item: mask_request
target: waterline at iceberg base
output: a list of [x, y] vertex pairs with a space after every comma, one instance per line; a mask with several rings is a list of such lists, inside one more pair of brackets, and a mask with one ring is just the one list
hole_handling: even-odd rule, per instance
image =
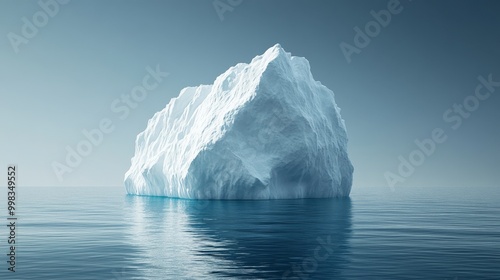
[[346, 128], [332, 91], [313, 79], [308, 61], [304, 58], [292, 56], [279, 45], [275, 45], [249, 63], [241, 63], [230, 68], [216, 79], [213, 85], [183, 88], [178, 97], [172, 99], [165, 108], [150, 119], [146, 129], [137, 136], [134, 156], [131, 161], [131, 166], [125, 175], [125, 189], [130, 194], [196, 199], [279, 199], [344, 197], [349, 195], [352, 183], [353, 167], [348, 157]]

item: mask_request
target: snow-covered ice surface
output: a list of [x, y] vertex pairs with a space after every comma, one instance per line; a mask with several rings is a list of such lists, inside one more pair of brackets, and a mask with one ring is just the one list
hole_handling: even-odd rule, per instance
[[304, 58], [292, 56], [284, 51], [280, 45], [275, 45], [261, 55], [254, 58], [249, 64], [241, 63], [229, 69], [215, 80], [214, 84], [186, 88], [161, 111], [155, 114], [149, 121], [146, 130], [137, 136], [134, 156], [131, 161], [131, 166], [125, 175], [125, 190], [130, 194], [199, 199], [278, 199], [340, 197], [349, 195], [352, 183], [353, 167], [348, 157], [346, 128], [332, 91], [313, 79], [308, 61]]

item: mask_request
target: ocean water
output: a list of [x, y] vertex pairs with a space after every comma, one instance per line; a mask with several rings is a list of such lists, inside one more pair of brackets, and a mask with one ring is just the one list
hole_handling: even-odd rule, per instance
[[[189, 279], [451, 279], [500, 279], [500, 196], [498, 190], [478, 191], [474, 188], [462, 190], [449, 189], [420, 189], [391, 191], [384, 188], [355, 189], [349, 199], [317, 199], [270, 201], [194, 201], [154, 197], [127, 196], [122, 188], [31, 188], [19, 186], [16, 254], [17, 260], [15, 273], [7, 271], [7, 230], [1, 228], [0, 249], [0, 279]], [[2, 199], [0, 206], [6, 209], [6, 199]]]

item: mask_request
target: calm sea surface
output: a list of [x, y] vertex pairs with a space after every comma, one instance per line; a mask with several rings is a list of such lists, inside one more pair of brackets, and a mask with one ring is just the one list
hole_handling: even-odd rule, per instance
[[[24, 188], [19, 186], [16, 256], [16, 273], [7, 272], [7, 230], [4, 225], [0, 231], [0, 279], [286, 279], [500, 279], [500, 190], [480, 191], [473, 188], [469, 190], [438, 189], [391, 190], [383, 188], [354, 190], [350, 199], [317, 199], [274, 201], [197, 201], [152, 197], [125, 196], [123, 188]], [[6, 223], [6, 190], [0, 197], [2, 224]]]

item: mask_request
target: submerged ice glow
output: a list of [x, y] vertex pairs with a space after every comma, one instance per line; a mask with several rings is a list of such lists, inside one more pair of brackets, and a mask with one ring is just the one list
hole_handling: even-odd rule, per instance
[[254, 58], [249, 64], [241, 63], [229, 69], [215, 80], [214, 84], [186, 88], [161, 111], [157, 113], [149, 120], [146, 130], [137, 136], [135, 154], [131, 161], [131, 166], [125, 175], [125, 186], [128, 194], [162, 196], [199, 199], [278, 199], [334, 197], [348, 196], [351, 190], [353, 167], [347, 155], [347, 136], [344, 122], [335, 101], [333, 92], [313, 79], [308, 61], [304, 58], [292, 56], [284, 51], [280, 45], [275, 45], [263, 54]]

